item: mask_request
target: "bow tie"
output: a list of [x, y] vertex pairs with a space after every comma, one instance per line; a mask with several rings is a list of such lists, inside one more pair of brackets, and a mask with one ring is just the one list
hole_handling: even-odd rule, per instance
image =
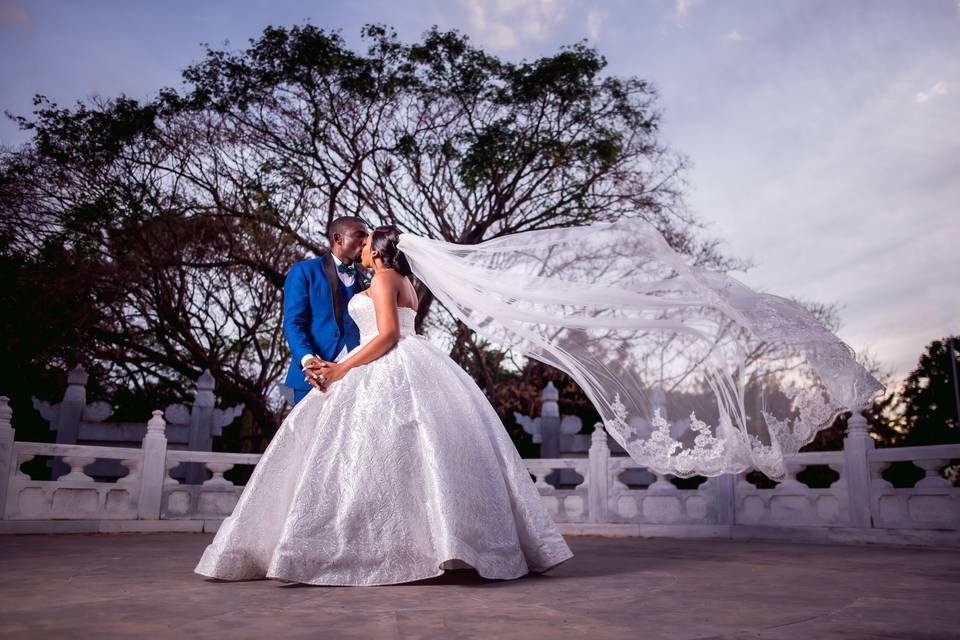
[[355, 265], [346, 265], [341, 263], [337, 265], [337, 270], [341, 273], [345, 273], [352, 276], [355, 276], [357, 271]]

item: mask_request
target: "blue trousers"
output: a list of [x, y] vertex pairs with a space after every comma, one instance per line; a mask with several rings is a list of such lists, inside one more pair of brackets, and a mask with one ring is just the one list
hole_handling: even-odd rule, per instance
[[300, 390], [302, 389], [294, 389], [294, 406], [302, 400], [312, 389]]

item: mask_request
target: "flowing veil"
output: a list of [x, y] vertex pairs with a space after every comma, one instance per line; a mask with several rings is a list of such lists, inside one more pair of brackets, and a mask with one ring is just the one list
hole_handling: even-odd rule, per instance
[[398, 243], [415, 275], [448, 310], [483, 338], [565, 371], [579, 384], [601, 416], [607, 431], [640, 466], [679, 477], [711, 476], [757, 469], [776, 481], [785, 477], [784, 456], [793, 455], [843, 412], [865, 409], [885, 387], [856, 362], [854, 351], [800, 305], [785, 298], [755, 291], [726, 274], [690, 265], [651, 224], [638, 218], [587, 226], [522, 232], [473, 245], [459, 245], [402, 232]]

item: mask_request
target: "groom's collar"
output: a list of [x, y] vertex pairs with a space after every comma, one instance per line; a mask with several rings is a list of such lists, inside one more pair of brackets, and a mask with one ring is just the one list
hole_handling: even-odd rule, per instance
[[[333, 258], [334, 264], [337, 268], [340, 264], [343, 264], [343, 261], [338, 258], [331, 250], [329, 253], [332, 258]], [[355, 262], [351, 264], [356, 267], [356, 260]]]

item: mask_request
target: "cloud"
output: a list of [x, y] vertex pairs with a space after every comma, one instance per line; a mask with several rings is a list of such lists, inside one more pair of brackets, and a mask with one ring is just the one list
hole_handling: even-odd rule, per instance
[[695, 7], [703, 3], [703, 0], [675, 0], [674, 15], [674, 20], [679, 23], [684, 23], [691, 12]]
[[592, 9], [588, 12], [587, 19], [587, 24], [589, 36], [593, 40], [598, 40], [600, 37], [600, 31], [603, 24], [610, 15], [605, 11]]
[[521, 38], [541, 42], [546, 40], [554, 27], [562, 21], [565, 15], [566, 0], [462, 0], [467, 10], [470, 25], [477, 36], [494, 49], [512, 49], [518, 45]]
[[739, 42], [743, 39], [741, 34], [737, 31], [731, 31], [723, 35], [723, 40], [726, 42]]
[[31, 16], [27, 9], [22, 6], [15, 0], [0, 0], [0, 27], [9, 26], [20, 30], [28, 34], [32, 32], [32, 21]]
[[938, 81], [926, 92], [920, 92], [916, 93], [914, 99], [917, 104], [922, 104], [927, 102], [932, 99], [946, 94], [948, 89], [947, 84], [943, 81]]

